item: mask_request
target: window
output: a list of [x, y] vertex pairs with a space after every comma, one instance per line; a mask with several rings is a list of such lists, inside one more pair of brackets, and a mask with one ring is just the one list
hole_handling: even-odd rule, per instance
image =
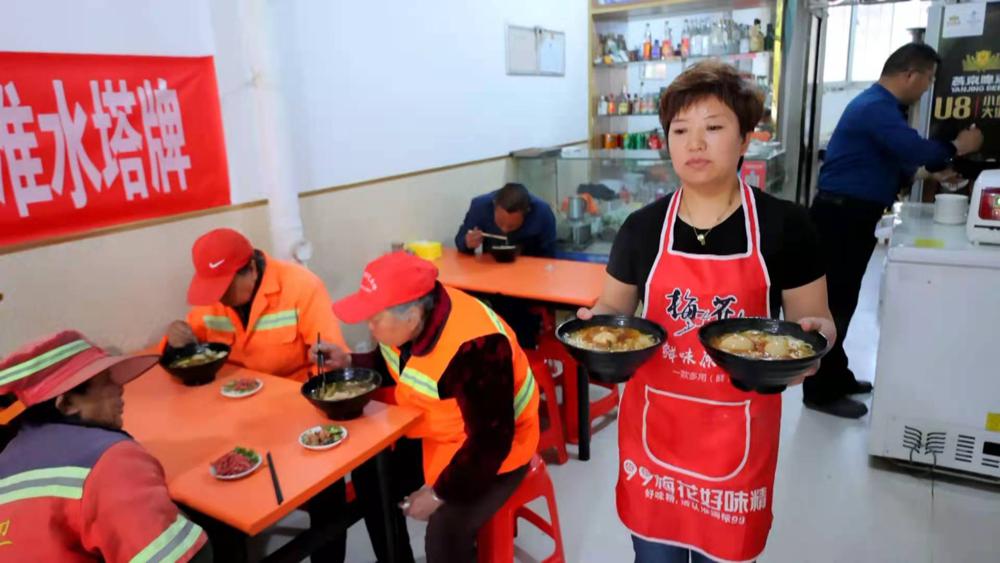
[[906, 2], [840, 6], [828, 8], [827, 28], [823, 77], [825, 83], [873, 82], [879, 78], [884, 62], [895, 49], [911, 41], [912, 37], [908, 29], [927, 26], [927, 13], [931, 2], [914, 0]]

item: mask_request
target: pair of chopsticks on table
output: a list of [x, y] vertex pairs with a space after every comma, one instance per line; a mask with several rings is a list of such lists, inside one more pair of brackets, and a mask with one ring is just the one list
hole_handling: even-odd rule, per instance
[[[283, 503], [283, 496], [278, 476], [270, 451], [267, 451], [266, 456], [276, 500], [279, 505]], [[317, 359], [316, 363], [317, 371], [317, 375], [324, 374], [322, 367], [324, 363], [324, 355], [319, 349], [319, 345], [321, 341], [321, 335], [317, 332]]]
[[283, 503], [283, 497], [276, 469], [270, 452], [269, 450], [266, 454], [267, 461], [277, 502], [279, 505]]

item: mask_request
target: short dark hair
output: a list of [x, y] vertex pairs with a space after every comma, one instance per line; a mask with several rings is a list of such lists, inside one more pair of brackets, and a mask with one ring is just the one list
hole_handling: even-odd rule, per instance
[[888, 76], [913, 71], [924, 72], [932, 69], [941, 63], [941, 58], [933, 48], [923, 43], [909, 43], [904, 45], [891, 54], [884, 64], [881, 75]]
[[496, 193], [493, 200], [495, 204], [510, 213], [520, 212], [525, 213], [531, 209], [531, 194], [523, 184], [517, 183], [507, 183], [499, 190]]
[[667, 88], [661, 97], [659, 109], [661, 123], [665, 131], [669, 130], [670, 123], [682, 111], [697, 102], [710, 97], [716, 97], [736, 114], [739, 124], [741, 138], [755, 129], [763, 114], [763, 95], [759, 90], [741, 76], [737, 70], [730, 65], [712, 60], [708, 60], [696, 64], [681, 73]]

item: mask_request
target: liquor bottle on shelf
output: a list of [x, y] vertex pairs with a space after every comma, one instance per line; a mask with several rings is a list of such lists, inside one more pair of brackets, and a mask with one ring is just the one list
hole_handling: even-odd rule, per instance
[[739, 53], [749, 53], [750, 49], [749, 36], [749, 27], [745, 25], [741, 25], [739, 35]]
[[617, 101], [614, 95], [607, 95], [608, 100], [607, 113], [609, 115], [616, 115], [618, 111], [617, 106]]
[[764, 39], [764, 51], [774, 51], [775, 35], [774, 24], [769, 23], [767, 26], [767, 31], [766, 35]]
[[702, 37], [700, 25], [696, 20], [692, 25], [690, 56], [700, 56], [703, 54], [702, 47]]
[[642, 60], [649, 61], [652, 57], [652, 37], [650, 25], [647, 21], [645, 28], [644, 39], [642, 47]]
[[674, 52], [674, 49], [671, 30], [668, 23], [665, 21], [664, 39], [661, 45], [661, 58], [666, 59], [672, 56]]
[[680, 49], [682, 57], [686, 58], [690, 55], [691, 47], [691, 32], [688, 20], [685, 20], [684, 26], [681, 37], [681, 42]]
[[660, 60], [662, 57], [660, 40], [656, 39], [653, 43], [651, 54], [651, 60]]
[[761, 30], [761, 23], [760, 19], [755, 19], [750, 33], [749, 42], [750, 52], [758, 52], [764, 50], [764, 36]]
[[707, 18], [703, 19], [701, 37], [702, 44], [701, 47], [701, 52], [702, 56], [712, 54], [710, 53], [711, 45], [711, 20]]
[[608, 104], [606, 96], [600, 96], [599, 101], [597, 107], [597, 114], [600, 116], [604, 116], [608, 114]]

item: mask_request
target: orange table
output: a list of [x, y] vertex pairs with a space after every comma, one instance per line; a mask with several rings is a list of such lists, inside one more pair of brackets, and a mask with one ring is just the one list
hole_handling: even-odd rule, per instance
[[512, 263], [498, 263], [489, 255], [476, 256], [463, 254], [454, 249], [443, 249], [443, 255], [434, 262], [440, 270], [439, 278], [442, 283], [467, 291], [504, 295], [511, 297], [574, 306], [592, 306], [600, 295], [603, 285], [605, 274], [604, 266], [600, 264], [548, 258], [519, 257]]
[[[326, 451], [310, 451], [299, 445], [297, 438], [304, 429], [329, 421], [300, 395], [300, 383], [227, 365], [212, 384], [196, 387], [184, 387], [158, 366], [125, 387], [125, 429], [161, 462], [165, 470], [168, 489], [175, 500], [248, 535], [258, 534], [397, 440], [419, 419], [420, 412], [373, 401], [366, 407], [364, 417], [340, 423], [348, 429], [348, 438], [338, 446]], [[266, 460], [255, 473], [238, 481], [218, 481], [209, 474], [209, 464], [236, 445], [254, 448], [264, 458], [270, 450], [278, 474], [285, 501], [277, 504]], [[264, 383], [263, 390], [252, 396], [236, 400], [224, 397], [219, 393], [222, 382], [236, 376], [260, 378]]]

